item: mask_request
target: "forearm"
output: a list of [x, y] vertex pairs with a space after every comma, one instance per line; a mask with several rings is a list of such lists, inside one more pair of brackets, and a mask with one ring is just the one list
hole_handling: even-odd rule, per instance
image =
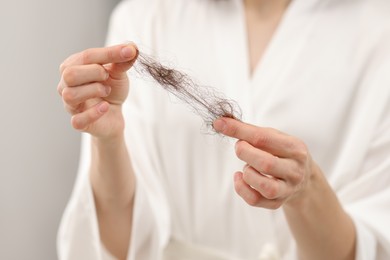
[[289, 225], [297, 244], [299, 257], [303, 260], [310, 259], [330, 259], [351, 260], [355, 258], [356, 236], [355, 228], [352, 220], [349, 215], [345, 212], [332, 189], [318, 168], [310, 179], [311, 184], [306, 186], [309, 188], [299, 195], [299, 198], [295, 198], [285, 204], [283, 208], [288, 221]]
[[123, 133], [117, 137], [103, 140], [92, 137], [92, 157], [90, 175], [91, 182], [95, 200], [100, 233], [101, 239], [106, 248], [115, 256], [120, 259], [124, 259], [127, 254], [131, 231], [132, 216], [135, 185], [135, 179], [130, 160], [123, 135]]
[[101, 239], [108, 250], [118, 258], [124, 259], [127, 254], [131, 230], [131, 220], [132, 216], [135, 185], [135, 179], [128, 154], [123, 135], [124, 123], [122, 112], [122, 105], [128, 96], [129, 88], [129, 81], [127, 72], [132, 66], [136, 59], [137, 53], [137, 47], [133, 44], [122, 44], [104, 48], [91, 48], [69, 56], [60, 66], [61, 79], [57, 87], [58, 92], [61, 96], [67, 111], [72, 115], [71, 123], [74, 128], [83, 132], [91, 134], [92, 138], [91, 149], [90, 179], [94, 197]]

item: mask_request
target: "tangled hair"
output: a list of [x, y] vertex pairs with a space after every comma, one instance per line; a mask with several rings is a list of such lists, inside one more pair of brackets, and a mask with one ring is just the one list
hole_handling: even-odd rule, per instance
[[186, 74], [162, 64], [152, 57], [144, 53], [138, 51], [137, 63], [135, 65], [135, 69], [141, 76], [145, 75], [149, 76], [167, 91], [175, 96], [185, 103], [189, 105], [193, 112], [199, 115], [203, 120], [208, 128], [213, 130], [212, 125], [213, 121], [220, 117], [227, 117], [241, 120], [242, 113], [240, 108], [237, 103], [224, 97], [223, 94], [210, 87], [198, 84]]

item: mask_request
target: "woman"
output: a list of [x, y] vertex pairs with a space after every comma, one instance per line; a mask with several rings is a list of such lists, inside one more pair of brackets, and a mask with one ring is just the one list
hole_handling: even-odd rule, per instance
[[[58, 89], [68, 112], [72, 114], [72, 127], [84, 132], [81, 166], [75, 189], [63, 218], [59, 233], [59, 258], [64, 259], [249, 259], [388, 259], [390, 255], [390, 228], [388, 224], [390, 200], [390, 117], [387, 112], [390, 108], [390, 27], [389, 18], [390, 4], [384, 0], [359, 1], [321, 0], [308, 1], [204, 0], [129, 0], [121, 3], [113, 13], [107, 47], [88, 50], [72, 55], [61, 66], [61, 79]], [[233, 143], [217, 136], [201, 134], [201, 120], [147, 80], [130, 75], [132, 86], [129, 93], [128, 71], [136, 60], [135, 44], [119, 44], [132, 39], [141, 51], [148, 51], [164, 60], [174, 61], [175, 66], [186, 71], [196, 80], [219, 89], [240, 104], [244, 117], [243, 122], [227, 118], [216, 119], [213, 126], [216, 131], [237, 141]]]

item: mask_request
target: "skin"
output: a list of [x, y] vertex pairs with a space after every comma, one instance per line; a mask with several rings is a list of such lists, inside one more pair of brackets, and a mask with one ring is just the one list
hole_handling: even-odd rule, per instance
[[135, 184], [135, 179], [124, 137], [124, 122], [122, 114], [122, 105], [129, 92], [129, 81], [126, 72], [132, 65], [136, 57], [136, 47], [132, 44], [103, 48], [89, 49], [73, 55], [66, 59], [60, 67], [61, 79], [58, 87], [58, 91], [62, 97], [66, 110], [72, 115], [71, 124], [76, 129], [91, 134], [92, 138], [91, 148], [92, 152], [90, 174], [90, 179], [94, 195], [101, 239], [106, 248], [118, 259], [126, 259], [131, 232], [131, 224]]
[[[343, 209], [321, 171], [311, 157], [303, 141], [273, 129], [250, 125], [228, 118], [222, 118], [214, 121], [214, 128], [222, 134], [238, 139], [236, 146], [237, 157], [246, 162], [246, 167], [234, 175], [235, 190], [250, 206], [274, 209], [282, 207], [286, 215], [291, 231], [297, 243], [300, 259], [354, 259], [356, 235], [353, 222]], [[135, 186], [136, 182], [124, 137], [124, 121], [122, 113], [122, 106], [129, 93], [129, 80], [126, 73], [132, 66], [137, 54], [135, 44], [123, 44], [109, 47], [89, 49], [73, 55], [66, 59], [60, 66], [61, 79], [57, 88], [66, 109], [72, 116], [71, 123], [75, 129], [88, 133], [92, 136], [90, 178], [96, 206], [101, 240], [110, 253], [118, 259], [126, 259], [131, 235], [131, 224]], [[246, 19], [251, 73], [253, 72], [283, 15], [290, 1], [280, 0], [244, 0]]]
[[249, 57], [250, 72], [253, 73], [266, 48], [272, 37], [274, 32], [277, 28], [279, 23], [282, 18], [285, 11], [288, 6], [290, 1], [282, 0], [244, 0], [244, 6], [246, 22]]
[[335, 194], [329, 185], [320, 169], [313, 160], [305, 144], [300, 140], [274, 129], [251, 125], [228, 118], [220, 118], [214, 122], [214, 129], [223, 134], [238, 139], [235, 148], [237, 157], [247, 163], [243, 170], [235, 173], [234, 178], [235, 191], [251, 206], [272, 209], [277, 209], [282, 207], [287, 218], [289, 225], [297, 244], [300, 259], [354, 259], [356, 234], [352, 220], [343, 209]]
[[[223, 134], [238, 139], [235, 149], [237, 157], [247, 163], [242, 171], [235, 173], [234, 178], [235, 190], [249, 205], [262, 208], [275, 209], [282, 207], [286, 216], [291, 231], [296, 241], [300, 259], [355, 259], [356, 241], [356, 231], [352, 220], [342, 207], [335, 193], [329, 185], [321, 170], [313, 160], [306, 146], [303, 141], [273, 129], [258, 127], [224, 117], [214, 122], [214, 128]], [[244, 0], [245, 8], [251, 72], [253, 72], [268, 44], [290, 2], [289, 0], [270, 1], [266, 0]]]

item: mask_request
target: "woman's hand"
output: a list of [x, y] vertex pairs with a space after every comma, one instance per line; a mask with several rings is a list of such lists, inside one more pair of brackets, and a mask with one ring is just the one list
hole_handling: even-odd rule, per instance
[[235, 190], [249, 205], [271, 209], [275, 209], [301, 196], [303, 192], [308, 186], [311, 178], [318, 169], [312, 160], [306, 146], [302, 141], [298, 139], [271, 128], [264, 128], [251, 125], [229, 118], [219, 118], [214, 123], [214, 129], [225, 135], [239, 139], [238, 140], [235, 147], [237, 157], [247, 163], [241, 173], [237, 172], [234, 179], [235, 183]]
[[66, 109], [72, 116], [72, 126], [76, 129], [89, 133], [93, 136], [91, 146], [90, 180], [93, 192], [99, 228], [100, 239], [108, 250], [118, 259], [125, 259], [128, 252], [132, 226], [131, 221], [133, 213], [133, 205], [135, 189], [135, 176], [131, 164], [123, 133], [124, 127], [124, 121], [122, 113], [122, 106], [129, 92], [129, 80], [126, 72], [130, 69], [136, 59], [138, 51], [134, 44], [123, 44], [110, 47], [89, 49], [73, 55], [66, 59], [60, 67], [61, 79], [58, 85], [58, 91], [62, 98]]
[[62, 98], [65, 108], [72, 116], [71, 123], [74, 128], [89, 133], [94, 136], [100, 138], [105, 138], [121, 134], [124, 128], [124, 123], [121, 108], [129, 92], [129, 81], [126, 73], [131, 67], [136, 59], [137, 53], [137, 47], [133, 44], [123, 44], [110, 47], [88, 49], [73, 55], [66, 59], [60, 66], [61, 79], [58, 85], [57, 89]]
[[274, 209], [282, 206], [291, 231], [296, 241], [299, 259], [355, 259], [356, 235], [354, 224], [350, 216], [345, 212], [336, 195], [317, 165], [312, 159], [305, 144], [300, 140], [273, 129], [254, 126], [229, 118], [219, 118], [214, 123], [214, 129], [225, 135], [239, 139], [236, 145], [236, 153], [239, 158], [247, 163], [242, 172], [237, 172], [235, 176], [235, 190], [249, 205], [260, 207]]

